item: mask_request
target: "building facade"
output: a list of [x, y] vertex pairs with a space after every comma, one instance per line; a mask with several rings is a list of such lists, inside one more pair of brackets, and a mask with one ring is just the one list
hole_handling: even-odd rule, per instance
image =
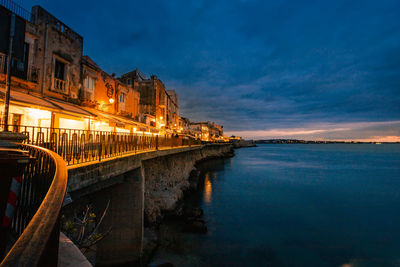
[[[165, 85], [155, 74], [148, 78], [137, 69], [125, 74], [118, 78], [105, 72], [89, 56], [83, 56], [83, 37], [40, 6], [34, 6], [30, 13], [14, 3], [7, 7], [0, 3], [0, 98], [5, 100], [6, 88], [6, 79], [11, 23], [15, 20], [15, 29], [10, 71], [11, 77], [10, 104], [8, 121], [12, 130], [18, 130], [21, 126], [110, 131], [117, 132], [138, 132], [144, 134], [175, 134], [191, 136], [206, 141], [216, 140], [223, 134], [222, 126], [211, 122], [190, 123], [189, 119], [180, 117], [178, 95], [175, 90], [167, 90]], [[1, 126], [3, 122], [4, 101], [0, 101]]]
[[175, 90], [167, 90], [166, 93], [166, 128], [170, 129], [176, 133], [178, 131], [179, 127], [179, 113], [178, 96]]
[[140, 105], [139, 111], [141, 115], [141, 122], [145, 123], [152, 126], [162, 129], [166, 129], [166, 93], [165, 86], [161, 80], [157, 78], [157, 76], [153, 75], [149, 78], [147, 78], [137, 70], [122, 75], [120, 79], [126, 84], [139, 92], [140, 96]]

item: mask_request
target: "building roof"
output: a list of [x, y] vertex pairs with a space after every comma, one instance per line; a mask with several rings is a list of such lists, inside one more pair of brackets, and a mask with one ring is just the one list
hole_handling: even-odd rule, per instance
[[89, 56], [85, 55], [86, 56], [82, 56], [82, 63], [87, 65], [92, 68], [96, 70], [101, 70], [100, 68]]
[[140, 81], [148, 80], [146, 76], [137, 68], [136, 69], [130, 72], [123, 74], [122, 77], [127, 76], [133, 77], [132, 76], [136, 79]]

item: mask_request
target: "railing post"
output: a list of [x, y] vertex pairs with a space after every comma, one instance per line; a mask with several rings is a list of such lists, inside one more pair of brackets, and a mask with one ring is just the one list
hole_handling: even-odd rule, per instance
[[159, 139], [158, 141], [158, 135], [156, 135], [156, 150], [158, 150], [158, 143]]
[[98, 156], [99, 162], [101, 161], [102, 149], [103, 134], [101, 133], [100, 132], [100, 136], [98, 144]]

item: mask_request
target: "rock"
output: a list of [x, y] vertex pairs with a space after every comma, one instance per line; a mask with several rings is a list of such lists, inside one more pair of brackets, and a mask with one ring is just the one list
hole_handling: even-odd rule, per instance
[[203, 210], [201, 208], [197, 207], [185, 207], [183, 210], [183, 216], [186, 218], [201, 218], [203, 215]]
[[199, 181], [200, 171], [196, 169], [195, 169], [191, 171], [189, 178], [189, 184], [190, 184], [189, 188], [192, 190], [196, 190], [198, 187]]
[[199, 219], [195, 219], [193, 220], [187, 221], [185, 227], [185, 231], [189, 232], [200, 233], [204, 234], [207, 233], [207, 227], [204, 221], [204, 220]]
[[147, 228], [144, 228], [143, 245], [142, 258], [146, 261], [147, 261], [156, 249], [158, 245], [158, 237], [157, 232], [153, 229], [149, 228], [145, 227]]
[[[231, 154], [232, 149], [232, 145], [226, 145], [212, 144], [181, 153], [177, 153], [163, 157], [159, 157], [152, 159], [146, 160], [142, 162], [142, 168], [145, 178], [144, 206], [145, 210], [146, 221], [148, 225], [156, 225], [159, 220], [163, 218], [163, 213], [173, 211], [176, 207], [175, 203], [183, 198], [184, 192], [195, 187], [198, 182], [198, 178], [196, 172], [192, 172], [195, 168], [196, 164], [205, 160], [217, 157], [224, 157], [225, 153]], [[190, 180], [191, 173], [193, 175]]]

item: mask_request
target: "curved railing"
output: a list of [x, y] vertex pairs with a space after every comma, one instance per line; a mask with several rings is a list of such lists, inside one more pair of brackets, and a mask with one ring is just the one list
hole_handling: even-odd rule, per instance
[[1, 266], [56, 266], [58, 258], [59, 228], [59, 215], [60, 211], [66, 191], [67, 183], [67, 170], [66, 165], [62, 158], [54, 152], [44, 148], [30, 145], [23, 144], [18, 148], [29, 151], [31, 159], [23, 172], [21, 187], [15, 213], [12, 219], [10, 231], [17, 239], [0, 265]]

